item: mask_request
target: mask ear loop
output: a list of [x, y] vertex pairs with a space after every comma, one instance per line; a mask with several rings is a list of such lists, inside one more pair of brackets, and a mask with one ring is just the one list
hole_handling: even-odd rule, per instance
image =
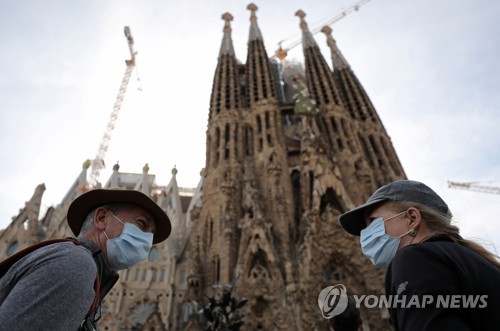
[[412, 237], [416, 236], [416, 231], [413, 229], [410, 230], [405, 233], [404, 233], [398, 237], [396, 238], [401, 238], [407, 235], [414, 236]]
[[[114, 213], [108, 210], [112, 216], [114, 216], [118, 221], [124, 225], [126, 224], [118, 218]], [[105, 231], [103, 231], [105, 236], [108, 239], [106, 240], [110, 240], [108, 236]]]

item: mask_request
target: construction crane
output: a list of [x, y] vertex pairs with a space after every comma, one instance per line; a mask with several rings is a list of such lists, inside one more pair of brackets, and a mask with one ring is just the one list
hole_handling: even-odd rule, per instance
[[91, 164], [91, 172], [87, 182], [89, 189], [95, 188], [98, 182], [98, 178], [101, 170], [105, 167], [104, 158], [108, 149], [109, 142], [117, 120], [128, 85], [133, 70], [136, 65], [135, 58], [138, 53], [133, 50], [134, 41], [128, 26], [124, 26], [124, 33], [127, 39], [130, 52], [131, 58], [125, 61], [126, 65], [126, 69], [110, 116], [109, 120], [96, 155]]
[[478, 182], [458, 182], [448, 181], [448, 187], [458, 189], [468, 190], [486, 193], [496, 194], [500, 194], [500, 187], [498, 186], [494, 186], [488, 185], [484, 183]]
[[[360, 7], [364, 5], [371, 0], [360, 0], [354, 4], [340, 12], [340, 13], [329, 19], [318, 27], [310, 31], [312, 35], [313, 35], [321, 31], [324, 26], [329, 26], [340, 20], [349, 14], [355, 11], [358, 11]], [[289, 51], [302, 43], [302, 39], [300, 37], [288, 45], [287, 47], [283, 48], [283, 43], [293, 38], [292, 37], [277, 42], [279, 47], [275, 54], [272, 58], [278, 57], [282, 61], [285, 59]]]

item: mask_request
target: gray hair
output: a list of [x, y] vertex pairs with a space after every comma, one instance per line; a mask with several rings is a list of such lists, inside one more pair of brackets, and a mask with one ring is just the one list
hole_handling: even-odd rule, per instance
[[116, 213], [122, 210], [126, 209], [130, 207], [130, 205], [125, 203], [112, 203], [104, 205], [95, 208], [88, 213], [81, 228], [79, 236], [80, 235], [89, 230], [93, 225], [93, 221], [95, 213], [95, 211], [99, 208], [104, 208], [108, 210], [113, 213]]

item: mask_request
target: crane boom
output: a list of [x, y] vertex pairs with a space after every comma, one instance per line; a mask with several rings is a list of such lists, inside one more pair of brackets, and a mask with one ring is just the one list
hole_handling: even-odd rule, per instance
[[96, 156], [93, 160], [91, 165], [92, 169], [88, 181], [89, 188], [95, 188], [98, 182], [98, 178], [101, 170], [104, 168], [104, 158], [108, 149], [109, 142], [111, 138], [112, 131], [114, 130], [115, 124], [119, 114], [132, 72], [135, 66], [135, 57], [137, 54], [133, 48], [134, 42], [129, 27], [125, 25], [124, 32], [128, 42], [131, 58], [125, 61], [126, 65], [126, 69], [117, 95], [115, 101], [112, 111], [98, 149]]
[[[321, 31], [324, 26], [329, 26], [340, 20], [349, 14], [355, 11], [358, 11], [360, 7], [364, 5], [371, 0], [360, 0], [349, 7], [340, 12], [340, 13], [329, 19], [324, 23], [310, 31], [312, 35], [313, 35]], [[288, 51], [301, 44], [302, 42], [301, 37], [295, 41], [291, 43], [286, 47], [282, 49], [282, 44], [288, 39], [282, 40], [278, 43], [279, 48], [278, 49], [273, 57], [277, 57], [282, 61], [286, 56]]]
[[458, 182], [448, 181], [448, 187], [458, 189], [468, 190], [486, 193], [499, 194], [500, 194], [500, 187], [494, 186], [490, 186], [476, 182]]

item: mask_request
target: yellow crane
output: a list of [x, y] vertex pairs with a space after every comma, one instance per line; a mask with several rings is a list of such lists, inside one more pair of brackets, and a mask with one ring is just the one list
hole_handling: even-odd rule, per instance
[[500, 187], [498, 186], [493, 186], [483, 182], [460, 182], [448, 181], [448, 187], [456, 189], [459, 189], [475, 191], [479, 192], [495, 194], [500, 194]]
[[[311, 30], [311, 34], [313, 35], [321, 31], [324, 26], [329, 26], [340, 20], [349, 14], [355, 11], [358, 11], [360, 7], [364, 5], [371, 0], [360, 0], [355, 3], [349, 7], [343, 10], [339, 13], [332, 17], [327, 20], [318, 27]], [[282, 40], [278, 42], [278, 48], [272, 58], [276, 57], [283, 61], [286, 57], [289, 51], [302, 43], [302, 39], [300, 37], [295, 39], [294, 41], [291, 41], [295, 36]], [[287, 47], [283, 47], [283, 43], [288, 43], [286, 42], [290, 42]]]
[[125, 61], [126, 65], [126, 69], [117, 95], [115, 101], [114, 105], [99, 147], [96, 155], [91, 164], [91, 171], [88, 180], [87, 179], [89, 189], [95, 188], [98, 182], [98, 179], [100, 172], [105, 166], [104, 160], [108, 147], [112, 132], [114, 129], [122, 104], [131, 76], [133, 70], [136, 65], [136, 53], [133, 48], [134, 42], [129, 26], [124, 26], [124, 33], [127, 39], [130, 52], [131, 58]]

